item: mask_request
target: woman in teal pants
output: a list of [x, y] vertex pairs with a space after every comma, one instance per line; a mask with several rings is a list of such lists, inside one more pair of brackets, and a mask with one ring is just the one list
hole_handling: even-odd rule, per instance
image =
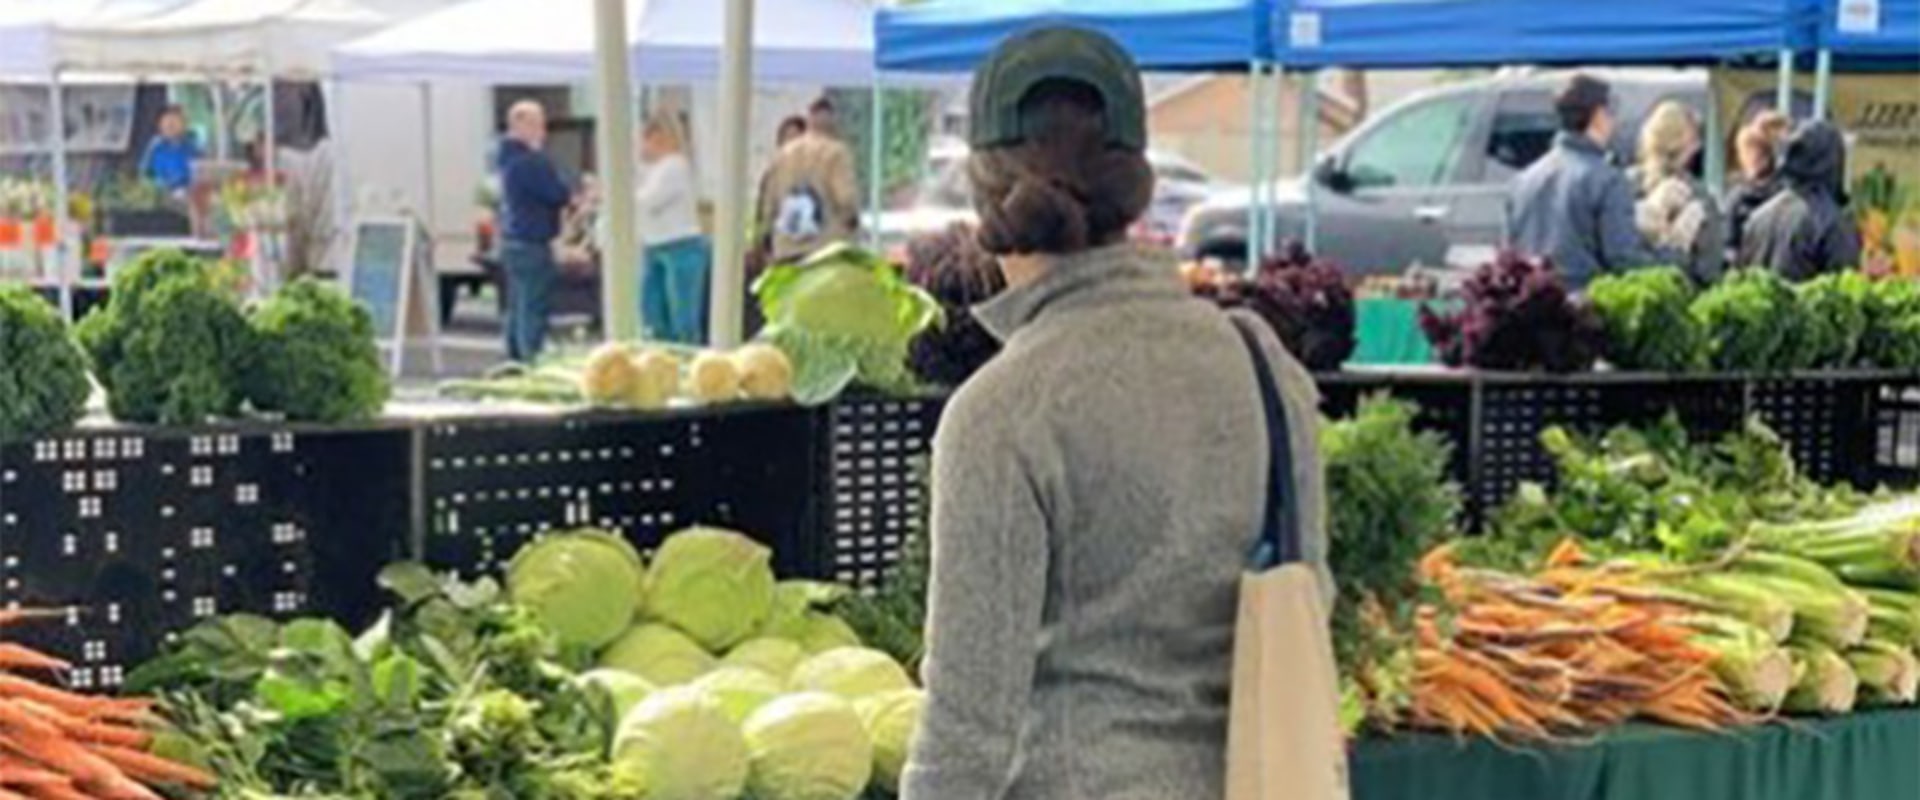
[[645, 247], [642, 268], [642, 321], [651, 339], [688, 344], [705, 343], [712, 252], [698, 220], [697, 194], [691, 162], [685, 152], [685, 125], [677, 112], [657, 112], [644, 125], [641, 146], [643, 168], [637, 195], [638, 230]]

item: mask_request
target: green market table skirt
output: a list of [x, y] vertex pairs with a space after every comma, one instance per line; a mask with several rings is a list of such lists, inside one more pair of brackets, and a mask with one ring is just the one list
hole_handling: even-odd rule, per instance
[[1529, 750], [1505, 748], [1482, 740], [1460, 742], [1444, 737], [1416, 736], [1362, 742], [1354, 752], [1351, 767], [1355, 800], [1915, 800], [1920, 797], [1920, 709], [1866, 712], [1833, 720], [1774, 725], [1720, 735], [1695, 733], [1657, 726], [1632, 726], [1588, 744]]

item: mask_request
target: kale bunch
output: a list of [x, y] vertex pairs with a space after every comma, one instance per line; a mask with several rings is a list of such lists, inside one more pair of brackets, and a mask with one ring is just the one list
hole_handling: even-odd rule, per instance
[[1795, 336], [1803, 327], [1799, 319], [1801, 310], [1792, 287], [1769, 269], [1749, 268], [1732, 272], [1697, 297], [1691, 307], [1692, 316], [1708, 331], [1711, 342], [1711, 365], [1724, 371], [1770, 371], [1790, 369], [1805, 359]]
[[1801, 324], [1794, 366], [1805, 368], [1843, 368], [1855, 365], [1869, 322], [1867, 305], [1873, 284], [1864, 274], [1850, 271], [1826, 274], [1797, 285], [1794, 289], [1800, 312], [1797, 316]]
[[1266, 259], [1252, 280], [1237, 278], [1222, 280], [1212, 291], [1212, 297], [1224, 307], [1249, 309], [1268, 322], [1291, 354], [1312, 371], [1337, 371], [1357, 347], [1355, 298], [1339, 265], [1313, 257], [1299, 241], [1289, 241], [1279, 254]]
[[281, 413], [290, 420], [334, 423], [368, 419], [380, 413], [392, 390], [378, 352], [370, 313], [339, 289], [308, 278], [289, 283], [252, 311], [250, 321], [260, 343], [259, 367], [248, 376], [247, 393], [257, 411]]
[[1601, 276], [1592, 282], [1587, 294], [1606, 331], [1605, 356], [1610, 363], [1622, 369], [1674, 372], [1694, 371], [1706, 367], [1709, 346], [1705, 330], [1689, 311], [1696, 292], [1689, 278], [1676, 267], [1657, 267]]
[[1424, 306], [1419, 314], [1423, 331], [1445, 364], [1494, 370], [1570, 372], [1590, 370], [1599, 356], [1604, 337], [1603, 325], [1591, 305], [1572, 296], [1552, 266], [1545, 260], [1506, 251], [1474, 272], [1461, 289], [1463, 305], [1456, 313], [1438, 313]]
[[69, 427], [81, 418], [90, 390], [83, 355], [70, 339], [67, 325], [60, 313], [31, 289], [15, 285], [0, 286], [0, 442], [30, 438]]
[[927, 291], [942, 306], [942, 319], [916, 336], [910, 346], [909, 365], [917, 379], [937, 385], [958, 386], [1000, 352], [1000, 343], [972, 316], [971, 307], [990, 299], [1005, 289], [1005, 281], [993, 257], [978, 245], [974, 226], [958, 222], [943, 231], [917, 237], [908, 243], [906, 253], [906, 276], [909, 281]]
[[157, 251], [144, 256], [115, 277], [110, 303], [92, 312], [77, 328], [77, 336], [107, 394], [111, 412], [119, 419], [131, 422], [189, 425], [239, 414], [244, 404], [244, 381], [257, 362], [257, 342], [230, 287], [224, 284], [211, 265], [176, 251]]
[[1920, 367], [1920, 283], [1908, 278], [1885, 278], [1871, 283], [1863, 303], [1868, 320], [1860, 342], [1858, 358], [1862, 363], [1880, 368], [1905, 369]]

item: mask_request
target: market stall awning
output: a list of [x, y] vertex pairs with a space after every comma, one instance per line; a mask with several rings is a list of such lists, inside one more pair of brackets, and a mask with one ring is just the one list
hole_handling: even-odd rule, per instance
[[329, 49], [338, 43], [366, 33], [388, 22], [388, 16], [361, 0], [187, 0], [145, 13], [89, 15], [55, 26], [51, 58], [62, 71], [142, 75], [258, 74], [265, 71], [282, 77], [313, 77], [324, 73]]
[[[360, 80], [407, 80], [464, 79], [488, 81], [583, 80], [593, 69], [593, 4], [544, 0], [470, 0], [343, 45], [333, 52], [333, 75]], [[755, 16], [754, 75], [760, 82], [855, 85], [868, 83], [873, 73], [873, 6], [865, 0], [783, 0], [759, 3]], [[725, 4], [716, 0], [628, 0], [633, 66], [639, 79], [656, 82], [698, 82], [718, 79], [722, 57]]]
[[989, 3], [976, 0], [930, 0], [922, 4], [884, 9], [877, 15], [875, 38], [880, 68], [887, 71], [932, 73], [969, 71], [1008, 35], [1042, 24], [1070, 24], [1101, 30], [1119, 41], [1145, 70], [1240, 69], [1269, 55], [1271, 0], [1009, 0]]
[[1920, 71], [1920, 0], [1820, 0], [1819, 46], [1831, 50], [1843, 67], [1857, 69], [1882, 69], [1892, 71]]
[[1813, 34], [1809, 0], [1617, 0], [1543, 2], [1539, 0], [1276, 0], [1279, 5], [1274, 26], [1277, 59], [1292, 67], [1424, 67], [1511, 64], [1713, 63], [1810, 46]]
[[0, 0], [0, 79], [44, 80], [56, 67], [58, 33], [62, 28], [85, 20], [110, 21], [130, 18], [153, 11], [177, 0]]

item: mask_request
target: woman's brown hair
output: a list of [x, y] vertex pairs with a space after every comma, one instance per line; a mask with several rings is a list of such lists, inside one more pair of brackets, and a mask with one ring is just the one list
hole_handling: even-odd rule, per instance
[[1106, 145], [1104, 108], [1098, 91], [1074, 81], [1045, 81], [1034, 87], [1021, 102], [1019, 111], [1027, 136], [1018, 144], [975, 152], [967, 164], [976, 209], [980, 218], [979, 244], [990, 254], [1070, 254], [1121, 241], [1150, 204], [1155, 178], [1143, 151]]

